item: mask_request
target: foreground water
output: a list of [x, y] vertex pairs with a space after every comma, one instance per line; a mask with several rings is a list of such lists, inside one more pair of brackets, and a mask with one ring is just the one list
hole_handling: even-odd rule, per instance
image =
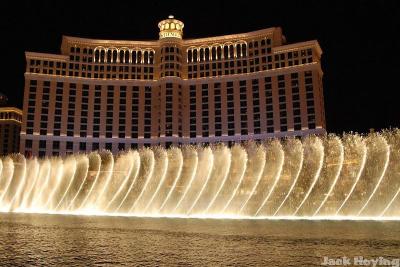
[[391, 259], [400, 257], [400, 221], [324, 221], [302, 220], [233, 220], [153, 218], [86, 216], [2, 213], [0, 217], [0, 265], [15, 266], [33, 265], [92, 266], [120, 265], [131, 266], [225, 266], [229, 265], [242, 266], [320, 266], [324, 256], [331, 257], [346, 257], [362, 256], [366, 258], [386, 257]]

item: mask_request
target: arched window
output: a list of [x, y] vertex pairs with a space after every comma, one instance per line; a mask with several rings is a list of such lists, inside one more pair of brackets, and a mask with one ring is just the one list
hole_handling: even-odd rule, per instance
[[205, 61], [209, 61], [210, 57], [210, 53], [209, 48], [205, 48]]
[[222, 49], [219, 45], [217, 48], [217, 58], [219, 61], [222, 57]]
[[139, 64], [143, 62], [141, 61], [142, 59], [142, 52], [141, 51], [137, 51], [137, 63]]
[[95, 60], [93, 61], [97, 62], [100, 62], [100, 54], [99, 50], [95, 50]]
[[242, 55], [243, 57], [247, 57], [247, 45], [246, 44], [242, 44], [241, 48], [242, 50]]
[[128, 50], [124, 50], [124, 63], [127, 63], [125, 64], [129, 63], [129, 51]]
[[115, 63], [117, 62], [118, 55], [118, 51], [117, 50], [113, 50], [112, 53], [112, 55], [113, 59], [112, 57], [112, 62]]
[[193, 62], [197, 62], [198, 57], [198, 53], [197, 49], [194, 49], [193, 52]]
[[228, 46], [224, 46], [224, 58], [227, 59], [228, 59], [229, 53], [229, 47]]
[[204, 50], [202, 47], [200, 50], [200, 62], [204, 61]]
[[144, 63], [147, 64], [148, 64], [149, 60], [149, 58], [148, 51], [145, 51], [144, 54]]
[[150, 58], [149, 63], [152, 64], [154, 63], [154, 52], [152, 51], [150, 51], [149, 56], [149, 60]]
[[193, 58], [191, 57], [193, 57], [193, 53], [192, 50], [188, 50], [188, 56], [187, 54], [188, 58], [188, 62], [193, 62]]
[[216, 56], [217, 55], [216, 52], [216, 47], [212, 47], [211, 52], [212, 56], [212, 60], [216, 60], [217, 59]]
[[234, 57], [234, 46], [232, 45], [229, 46], [230, 59], [233, 59]]
[[125, 54], [125, 51], [124, 50], [120, 50], [119, 53], [119, 61], [120, 63], [124, 63], [125, 62], [124, 58]]
[[111, 61], [112, 63], [112, 50], [107, 50], [107, 55], [106, 62], [110, 63]]
[[132, 51], [132, 63], [135, 64], [137, 63], [137, 51]]
[[237, 57], [239, 57], [237, 58], [241, 57], [241, 44], [239, 43], [240, 44], [236, 44]]
[[98, 62], [104, 63], [105, 61], [105, 50], [101, 50], [100, 53], [100, 61]]

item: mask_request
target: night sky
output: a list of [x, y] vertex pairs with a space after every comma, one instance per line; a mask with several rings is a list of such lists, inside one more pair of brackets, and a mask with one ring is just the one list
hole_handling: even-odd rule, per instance
[[194, 38], [247, 32], [275, 26], [281, 26], [288, 43], [317, 39], [323, 51], [322, 66], [324, 73], [324, 91], [327, 126], [328, 132], [368, 132], [370, 128], [378, 129], [400, 127], [400, 99], [397, 95], [400, 88], [400, 5], [395, 1], [329, 1], [248, 1], [109, 1], [107, 5], [102, 1], [12, 1], [8, 4], [2, 3], [0, 19], [2, 60], [1, 67], [2, 81], [0, 91], [8, 96], [10, 105], [22, 106], [25, 64], [24, 51], [51, 53], [60, 53], [62, 35], [103, 39], [148, 40], [158, 40], [157, 23], [171, 14], [185, 23], [184, 38]]

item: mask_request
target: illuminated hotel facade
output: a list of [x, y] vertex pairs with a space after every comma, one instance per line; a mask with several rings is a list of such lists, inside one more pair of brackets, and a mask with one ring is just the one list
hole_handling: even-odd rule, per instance
[[124, 41], [88, 39], [64, 36], [62, 41], [61, 55], [26, 52], [26, 67], [20, 152], [29, 155], [42, 156], [59, 155], [103, 149], [108, 149], [115, 153], [124, 149], [158, 145], [164, 146], [202, 143], [237, 142], [295, 135], [325, 134], [325, 123], [320, 46], [316, 40], [285, 45], [285, 39], [279, 26], [247, 33], [196, 39], [183, 39], [183, 23], [171, 16], [159, 23], [159, 41]]
[[[20, 109], [13, 107], [0, 107], [0, 156], [19, 152], [20, 136], [21, 124], [22, 116], [22, 112]], [[0, 93], [0, 104], [2, 96]]]

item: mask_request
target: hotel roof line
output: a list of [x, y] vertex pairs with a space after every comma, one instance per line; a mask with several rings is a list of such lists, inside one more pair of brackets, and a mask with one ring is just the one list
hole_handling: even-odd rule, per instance
[[35, 52], [25, 51], [25, 56], [28, 58], [36, 58], [54, 60], [59, 60], [66, 61], [70, 58], [69, 57], [68, 55], [64, 55], [48, 53]]
[[9, 106], [4, 106], [6, 107], [0, 107], [0, 112], [14, 112], [20, 115], [22, 115], [22, 110], [18, 108]]
[[[318, 51], [319, 56], [323, 53], [318, 41], [316, 40], [311, 40], [309, 41], [305, 41], [288, 44], [272, 47], [272, 52], [275, 53], [288, 52], [292, 51], [297, 50], [302, 47], [316, 47], [317, 53]], [[44, 59], [42, 58], [49, 59], [61, 60], [65, 61], [69, 59], [69, 56], [62, 54], [43, 53], [27, 51], [26, 50], [25, 54], [27, 58], [39, 58]], [[151, 43], [154, 47], [154, 44], [159, 41], [155, 41]], [[91, 43], [91, 45], [96, 44], [98, 43]]]
[[297, 50], [302, 47], [311, 47], [315, 46], [319, 55], [319, 57], [323, 53], [318, 41], [316, 40], [311, 40], [309, 41], [305, 41], [287, 44], [279, 46], [273, 47], [272, 46], [272, 51], [273, 53], [288, 52], [292, 51]]

